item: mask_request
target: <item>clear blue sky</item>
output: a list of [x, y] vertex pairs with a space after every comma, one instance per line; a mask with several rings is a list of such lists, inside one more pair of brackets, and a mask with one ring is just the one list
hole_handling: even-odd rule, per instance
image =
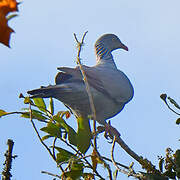
[[[119, 69], [126, 73], [133, 85], [135, 90], [135, 94], [133, 99], [120, 114], [113, 118], [111, 122], [113, 126], [117, 127], [126, 143], [139, 154], [150, 159], [153, 163], [157, 164], [157, 155], [164, 155], [166, 147], [170, 147], [175, 150], [179, 147], [179, 128], [175, 123], [177, 116], [168, 110], [164, 104], [159, 98], [160, 94], [166, 92], [180, 102], [180, 87], [179, 78], [180, 56], [179, 52], [180, 46], [180, 25], [179, 21], [180, 13], [179, 9], [180, 5], [180, 0], [175, 0], [171, 1], [167, 0], [153, 0], [149, 1], [139, 0], [134, 1], [128, 0], [114, 0], [110, 1], [104, 0], [94, 1], [96, 0], [86, 1], [80, 0], [54, 1], [33, 0], [29, 1], [24, 1], [19, 7], [19, 17], [12, 20], [9, 24], [17, 32], [12, 35], [11, 42], [12, 50], [0, 44], [0, 61], [1, 65], [0, 76], [1, 87], [0, 100], [0, 108], [9, 111], [19, 110], [24, 106], [22, 102], [18, 97], [19, 93], [25, 94], [27, 90], [54, 83], [54, 78], [57, 72], [56, 67], [61, 66], [75, 66], [76, 49], [73, 35], [74, 31], [80, 38], [85, 31], [89, 31], [85, 40], [86, 43], [82, 53], [83, 63], [87, 65], [94, 65], [95, 61], [94, 50], [94, 43], [99, 36], [105, 33], [113, 33], [120, 37], [122, 42], [128, 46], [129, 52], [118, 50], [113, 53], [116, 64]], [[15, 141], [14, 152], [18, 157], [13, 163], [13, 179], [21, 180], [26, 179], [26, 180], [39, 179], [48, 180], [52, 178], [39, 172], [43, 169], [54, 173], [58, 172], [54, 163], [49, 156], [38, 140], [29, 121], [15, 116], [0, 118], [0, 158], [1, 170], [4, 159], [4, 153], [7, 148], [6, 143], [7, 139], [11, 138]], [[127, 165], [133, 161], [122, 149], [116, 146], [116, 160]], [[102, 138], [99, 145], [100, 149], [105, 149], [104, 154], [109, 156], [111, 146]], [[57, 102], [56, 105], [59, 111], [67, 109], [61, 103]], [[128, 179], [125, 175], [122, 179]], [[73, 117], [70, 121], [74, 121]]]

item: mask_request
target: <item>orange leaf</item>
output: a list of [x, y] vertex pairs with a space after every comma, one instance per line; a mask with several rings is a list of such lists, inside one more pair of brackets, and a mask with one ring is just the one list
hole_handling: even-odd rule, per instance
[[0, 0], [0, 43], [2, 43], [7, 46], [10, 47], [9, 44], [10, 36], [13, 31], [14, 33], [14, 30], [8, 26], [8, 20], [6, 16], [7, 14], [11, 12], [18, 11], [18, 2], [17, 4], [16, 0]]
[[11, 33], [15, 31], [9, 27], [7, 23], [7, 19], [0, 13], [0, 42], [9, 47], [9, 42]]
[[5, 16], [10, 12], [13, 12], [18, 11], [18, 7], [17, 7], [19, 3], [16, 2], [16, 0], [0, 0], [0, 9], [1, 13]]

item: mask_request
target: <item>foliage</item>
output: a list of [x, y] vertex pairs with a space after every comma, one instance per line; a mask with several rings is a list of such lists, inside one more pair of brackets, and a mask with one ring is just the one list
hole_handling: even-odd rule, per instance
[[[69, 124], [70, 112], [68, 111], [60, 111], [55, 114], [54, 111], [54, 103], [52, 98], [49, 99], [49, 103], [45, 103], [44, 99], [40, 98], [35, 98], [31, 99], [28, 97], [24, 97], [21, 93], [20, 97], [24, 99], [24, 104], [29, 106], [29, 108], [24, 108], [19, 112], [7, 112], [3, 110], [0, 110], [0, 117], [16, 113], [21, 115], [21, 117], [26, 118], [30, 118], [34, 128], [40, 140], [47, 150], [61, 171], [61, 175], [56, 175], [56, 177], [62, 178], [77, 179], [81, 178], [86, 179], [95, 179], [97, 176], [100, 179], [106, 179], [103, 175], [99, 174], [97, 170], [98, 163], [100, 164], [106, 169], [109, 174], [109, 179], [113, 179], [112, 176], [112, 170], [113, 160], [101, 156], [99, 152], [93, 146], [91, 142], [93, 135], [89, 136], [84, 135], [85, 131], [81, 131], [82, 124], [80, 123], [83, 119], [77, 119], [78, 129], [76, 130]], [[159, 157], [159, 168], [157, 169], [149, 160], [141, 158], [139, 162], [146, 171], [147, 172], [140, 172], [136, 173], [133, 169], [133, 165], [127, 166], [121, 164], [117, 162], [115, 162], [118, 166], [117, 170], [113, 173], [116, 180], [117, 176], [117, 172], [119, 171], [124, 173], [135, 178], [144, 180], [149, 179], [156, 180], [160, 179], [165, 180], [169, 178], [173, 179], [180, 178], [180, 150], [178, 150], [174, 153], [170, 148], [167, 148], [165, 157]], [[44, 124], [40, 129], [41, 133], [37, 129], [34, 122], [36, 120]], [[65, 144], [67, 146], [58, 146], [58, 141]], [[93, 152], [87, 155], [87, 151], [89, 153], [91, 148]], [[87, 142], [89, 143], [87, 144], [84, 150], [84, 143]], [[46, 145], [45, 142], [49, 142], [51, 144]], [[100, 128], [97, 129], [101, 129], [100, 134], [103, 130]], [[44, 134], [41, 138], [40, 134]], [[96, 135], [98, 136], [98, 131]], [[46, 140], [50, 139], [50, 141]]]

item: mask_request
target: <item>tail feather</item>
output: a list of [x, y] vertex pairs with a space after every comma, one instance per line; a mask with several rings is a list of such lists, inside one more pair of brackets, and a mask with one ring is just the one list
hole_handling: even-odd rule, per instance
[[45, 98], [54, 97], [54, 94], [57, 93], [57, 87], [53, 86], [49, 86], [45, 87], [41, 87], [41, 88], [28, 91], [26, 92], [31, 95], [31, 98]]

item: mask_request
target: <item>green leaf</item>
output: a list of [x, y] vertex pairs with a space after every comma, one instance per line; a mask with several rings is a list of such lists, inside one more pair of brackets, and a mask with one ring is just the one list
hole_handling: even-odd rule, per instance
[[24, 100], [24, 104], [29, 104], [34, 105], [34, 104], [30, 98], [29, 97], [25, 97]]
[[72, 170], [64, 173], [67, 177], [69, 177], [74, 180], [76, 179], [80, 179], [80, 178], [83, 174], [84, 164], [81, 162], [74, 161], [71, 165], [70, 169]]
[[[36, 119], [42, 121], [46, 120], [48, 118], [44, 116], [43, 117], [42, 113], [36, 110], [33, 110], [32, 108], [32, 119]], [[30, 118], [30, 112], [23, 112], [21, 116], [22, 117], [26, 118]]]
[[78, 125], [77, 140], [77, 148], [79, 149], [81, 153], [85, 154], [89, 148], [90, 146], [91, 136], [91, 132], [90, 128], [89, 119], [82, 117], [78, 117], [77, 119]]
[[[72, 170], [64, 173], [65, 176], [68, 178], [68, 180], [76, 180], [76, 179], [79, 179], [83, 174], [81, 170]], [[69, 179], [70, 178], [70, 179]]]
[[49, 105], [48, 109], [52, 116], [54, 113], [54, 103], [53, 98], [50, 97], [49, 101]]
[[63, 118], [61, 118], [58, 114], [53, 116], [53, 120], [54, 120], [59, 123], [60, 126], [63, 127], [68, 134], [68, 137], [69, 143], [75, 146], [77, 146], [77, 134], [74, 129], [65, 122]]
[[43, 99], [44, 98], [33, 98], [34, 103], [37, 107], [38, 109], [44, 112], [47, 112], [46, 107], [46, 105]]
[[118, 173], [118, 169], [116, 169], [113, 173], [113, 180], [116, 180], [117, 178]]
[[68, 139], [70, 144], [71, 144], [75, 146], [77, 146], [77, 134], [74, 130], [74, 129], [69, 126]]
[[56, 162], [59, 163], [67, 161], [72, 158], [76, 158], [76, 156], [72, 153], [66, 150], [59, 147], [55, 147], [56, 150], [58, 151], [56, 159]]
[[61, 138], [61, 130], [59, 126], [58, 125], [51, 122], [49, 122], [46, 127], [41, 128], [40, 130], [41, 130], [47, 133], [51, 136]]
[[1, 109], [0, 110], [0, 117], [4, 116], [8, 114], [7, 112]]
[[53, 137], [50, 135], [46, 135], [41, 138], [42, 140], [43, 141], [47, 139]]

